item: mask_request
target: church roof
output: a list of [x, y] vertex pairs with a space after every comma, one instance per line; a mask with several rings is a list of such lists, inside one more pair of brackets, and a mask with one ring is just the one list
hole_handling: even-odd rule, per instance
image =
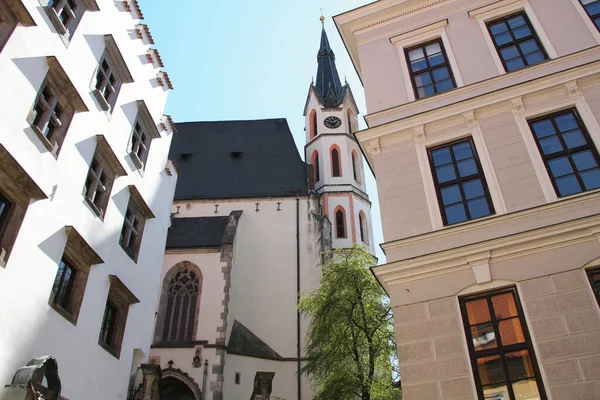
[[307, 169], [299, 154], [288, 125], [285, 119], [202, 122], [191, 122], [175, 123], [178, 132], [174, 135], [169, 157], [177, 162], [180, 173], [175, 192], [175, 200], [248, 198], [257, 197], [278, 197], [308, 194]]
[[251, 331], [237, 320], [234, 320], [227, 349], [229, 352], [234, 354], [275, 360], [282, 360], [282, 356], [279, 354]]
[[227, 216], [217, 216], [215, 217], [174, 218], [168, 231], [166, 246], [167, 249], [211, 248], [220, 248], [229, 217]]
[[343, 92], [341, 83], [335, 63], [335, 55], [330, 46], [324, 26], [322, 27], [320, 47], [317, 55], [318, 67], [315, 87], [324, 104], [329, 107], [337, 106], [343, 99]]

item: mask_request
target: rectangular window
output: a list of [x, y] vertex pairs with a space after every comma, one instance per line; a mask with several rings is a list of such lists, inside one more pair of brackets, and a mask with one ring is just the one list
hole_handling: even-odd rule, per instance
[[67, 40], [71, 38], [85, 11], [85, 9], [79, 0], [49, 0], [47, 6], [45, 9], [52, 23], [59, 34], [63, 35]]
[[138, 117], [135, 123], [132, 133], [130, 153], [133, 159], [139, 168], [144, 168], [147, 160], [151, 139], [150, 135], [147, 132], [143, 125]]
[[598, 303], [600, 306], [600, 268], [596, 268], [587, 271], [588, 277]]
[[85, 184], [85, 196], [88, 202], [93, 206], [98, 215], [104, 215], [104, 214], [108, 201], [112, 184], [112, 177], [107, 172], [106, 168], [101, 161], [100, 157], [96, 154], [93, 159], [89, 169], [87, 178]]
[[547, 59], [548, 57], [531, 24], [525, 12], [520, 12], [487, 23], [487, 26], [504, 67], [507, 72], [513, 71], [538, 63]]
[[515, 400], [521, 399], [546, 400], [539, 370], [517, 293], [514, 287], [497, 291], [460, 298], [462, 316], [467, 338], [470, 357], [479, 399], [492, 399]]
[[75, 279], [76, 271], [65, 259], [61, 259], [58, 270], [52, 290], [54, 304], [60, 306], [63, 310], [67, 310], [70, 302], [73, 283]]
[[600, 0], [579, 0], [586, 12], [594, 23], [597, 29], [600, 30]]
[[116, 72], [106, 52], [99, 65], [96, 75], [96, 81], [95, 85], [96, 91], [94, 92], [101, 103], [104, 110], [113, 110], [122, 84], [122, 81]]
[[557, 195], [561, 197], [593, 189], [600, 188], [600, 157], [575, 108], [528, 121]]
[[416, 98], [419, 99], [457, 87], [452, 72], [441, 38], [430, 42], [406, 49], [405, 52], [410, 72], [412, 82]]
[[449, 225], [489, 215], [494, 213], [494, 209], [483, 172], [472, 139], [470, 138], [428, 149], [429, 157], [444, 225]]
[[2, 235], [3, 229], [6, 224], [8, 220], [8, 216], [10, 212], [12, 205], [10, 201], [0, 193], [0, 236]]
[[43, 85], [37, 97], [33, 110], [34, 115], [32, 125], [53, 146], [52, 150], [56, 150], [54, 146], [58, 146], [58, 141], [59, 129], [62, 124], [61, 119], [63, 111], [59, 104], [59, 93], [57, 88], [50, 82], [46, 81]]
[[114, 344], [118, 308], [109, 302], [107, 302], [104, 313], [100, 334], [100, 342], [113, 349], [115, 342]]

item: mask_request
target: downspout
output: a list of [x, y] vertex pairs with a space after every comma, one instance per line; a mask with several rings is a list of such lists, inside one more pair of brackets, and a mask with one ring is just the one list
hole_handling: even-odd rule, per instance
[[[300, 295], [300, 245], [299, 222], [300, 217], [299, 204], [300, 200], [298, 197], [296, 200], [296, 231], [297, 271], [297, 306], [299, 305]], [[298, 400], [301, 400], [301, 343], [300, 312], [297, 308], [297, 396]]]

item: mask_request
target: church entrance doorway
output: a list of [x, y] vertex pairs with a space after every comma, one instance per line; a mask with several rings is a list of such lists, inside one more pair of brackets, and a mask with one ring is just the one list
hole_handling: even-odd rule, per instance
[[178, 379], [173, 377], [169, 377], [161, 380], [159, 386], [160, 400], [201, 400], [197, 399], [192, 391], [185, 383]]

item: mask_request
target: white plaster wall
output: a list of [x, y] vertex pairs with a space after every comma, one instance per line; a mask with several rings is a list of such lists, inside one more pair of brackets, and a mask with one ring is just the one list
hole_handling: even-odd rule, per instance
[[[125, 399], [134, 348], [149, 354], [154, 314], [164, 247], [176, 177], [164, 173], [172, 133], [163, 131], [160, 138], [153, 140], [144, 175], [135, 169], [126, 151], [137, 110], [135, 100], [145, 100], [155, 123], [160, 123], [167, 92], [153, 81], [158, 70], [145, 61], [147, 46], [135, 36], [134, 26], [137, 22], [129, 12], [119, 11], [120, 4], [107, 0], [98, 0], [100, 12], [86, 12], [68, 47], [62, 43], [37, 0], [23, 0], [37, 26], [17, 28], [0, 54], [1, 121], [0, 141], [49, 197], [30, 205], [5, 268], [0, 269], [0, 316], [2, 322], [0, 354], [0, 384], [9, 384], [16, 370], [35, 356], [51, 354], [57, 358], [63, 387], [62, 396], [71, 399]], [[48, 55], [56, 56], [90, 111], [75, 115], [57, 160], [48, 152], [25, 120], [47, 71], [45, 59]], [[73, 225], [106, 263], [91, 268], [77, 326], [73, 325], [49, 307], [48, 301], [59, 262], [66, 242], [64, 225]], [[116, 179], [103, 223], [88, 207], [81, 193], [95, 147], [97, 134], [104, 134], [129, 175]], [[104, 50], [104, 34], [112, 33], [135, 82], [123, 85], [113, 115], [107, 115], [95, 102], [90, 87], [98, 61]], [[109, 286], [108, 274], [116, 274], [141, 302], [130, 307], [120, 358], [116, 359], [97, 344]], [[127, 187], [131, 183], [137, 187], [157, 218], [147, 221], [137, 265], [127, 256], [118, 243], [129, 194]]]

